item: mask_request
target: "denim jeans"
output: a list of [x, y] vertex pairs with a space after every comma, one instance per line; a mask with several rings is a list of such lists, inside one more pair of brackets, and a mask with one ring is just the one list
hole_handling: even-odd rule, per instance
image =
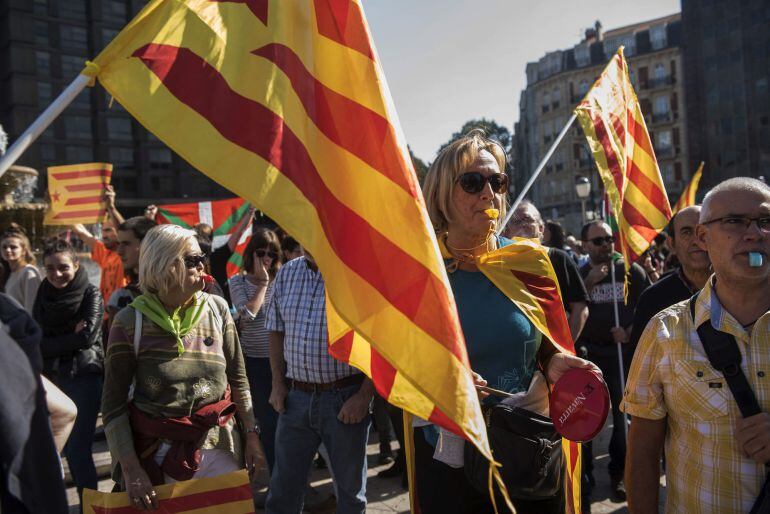
[[313, 458], [321, 443], [327, 448], [330, 459], [329, 465], [334, 472], [335, 488], [337, 496], [337, 514], [363, 514], [366, 509], [366, 447], [371, 417], [366, 416], [363, 422], [345, 425], [336, 418], [344, 402], [359, 390], [360, 384], [345, 388], [313, 393], [291, 389], [287, 395], [284, 413], [279, 415], [275, 444], [275, 462], [265, 509], [267, 514], [299, 514], [302, 510], [309, 471]]
[[56, 384], [75, 404], [77, 408], [77, 415], [74, 426], [66, 444], [63, 453], [67, 459], [72, 477], [80, 495], [84, 488], [97, 489], [97, 474], [92, 454], [92, 447], [98, 414], [100, 409], [103, 375], [92, 373], [85, 373], [79, 376], [71, 377], [57, 377]]
[[257, 358], [245, 356], [245, 365], [254, 409], [254, 413], [261, 430], [260, 438], [264, 449], [267, 462], [271, 473], [274, 465], [275, 437], [278, 418], [278, 414], [269, 403], [269, 399], [272, 388], [272, 376], [269, 358]]

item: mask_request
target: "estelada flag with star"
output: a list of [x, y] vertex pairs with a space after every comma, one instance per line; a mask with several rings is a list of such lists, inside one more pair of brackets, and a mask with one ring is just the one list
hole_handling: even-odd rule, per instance
[[112, 164], [106, 163], [88, 163], [84, 164], [48, 167], [48, 193], [50, 206], [45, 215], [44, 220], [44, 225], [70, 225], [78, 223], [89, 224], [104, 222], [107, 216], [106, 204], [104, 194], [110, 182], [112, 171]]
[[[208, 478], [196, 479], [155, 487], [159, 507], [156, 512], [168, 514], [251, 514], [255, 512], [248, 475], [244, 470]], [[127, 493], [107, 493], [86, 489], [83, 493], [83, 514], [133, 514], [139, 512], [131, 503]]]
[[[358, 364], [371, 376], [379, 392], [390, 402], [470, 440], [488, 460], [493, 461], [454, 300], [404, 138], [359, 0], [151, 0], [82, 73], [95, 78], [137, 120], [197, 169], [262, 210], [313, 255], [326, 281], [328, 315], [338, 329], [330, 337], [330, 353]], [[336, 350], [355, 334], [365, 341], [363, 360], [357, 361]], [[502, 479], [494, 466], [489, 477]], [[395, 383], [400, 394], [390, 395]]]

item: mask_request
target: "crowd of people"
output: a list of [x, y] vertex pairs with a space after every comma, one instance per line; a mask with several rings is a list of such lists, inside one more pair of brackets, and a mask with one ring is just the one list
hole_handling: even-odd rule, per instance
[[[109, 217], [98, 238], [81, 225], [47, 242], [38, 262], [23, 228], [13, 225], [0, 235], [2, 264], [0, 318], [7, 332], [26, 356], [38, 394], [17, 414], [29, 416], [36, 451], [7, 444], [5, 455], [27, 455], [2, 468], [3, 483], [17, 486], [1, 490], [2, 512], [61, 512], [62, 494], [40, 495], [39, 477], [47, 477], [49, 488], [62, 484], [59, 460], [45, 461], [46, 453], [65, 456], [78, 492], [98, 487], [91, 447], [100, 412], [113, 463], [113, 479], [138, 511], [156, 509], [158, 484], [215, 476], [246, 467], [254, 484], [255, 506], [277, 514], [301, 512], [314, 458], [325, 462], [333, 479], [337, 513], [366, 512], [367, 448], [372, 420], [380, 437], [380, 464], [393, 463], [378, 475], [405, 481], [405, 454], [391, 451], [394, 438], [404, 447], [401, 412], [376, 395], [372, 381], [356, 369], [331, 357], [328, 351], [324, 279], [312, 255], [279, 228], [268, 226], [249, 211], [224, 246], [214, 248], [209, 225], [190, 230], [156, 222], [157, 207], [149, 206], [143, 215], [124, 219], [115, 206], [115, 191], [106, 194]], [[666, 469], [666, 512], [748, 513], [766, 486], [766, 466], [770, 461], [770, 282], [770, 188], [760, 180], [734, 177], [708, 191], [702, 205], [683, 208], [628, 272], [609, 224], [599, 219], [588, 221], [576, 236], [566, 234], [558, 222], [543, 219], [533, 202], [519, 203], [501, 236], [494, 235], [499, 220], [505, 218], [508, 186], [503, 148], [475, 130], [444, 148], [429, 169], [424, 184], [425, 201], [444, 259], [484, 411], [501, 399], [488, 391], [530, 395], [533, 383], [552, 384], [573, 367], [600, 371], [609, 389], [613, 425], [607, 466], [613, 501], [627, 501], [631, 512], [657, 512], [661, 472]], [[516, 243], [516, 238], [537, 239], [547, 246], [578, 355], [563, 354], [476, 265], [479, 255]], [[416, 497], [422, 513], [493, 513], [488, 491], [475, 487], [463, 465], [463, 442], [424, 419], [414, 422]], [[562, 489], [550, 498], [512, 497], [518, 513], [564, 513], [565, 499]], [[584, 444], [582, 473], [583, 512], [590, 512], [595, 469], [592, 444]], [[100, 285], [92, 284], [70, 238], [83, 240], [101, 271]], [[238, 273], [228, 278], [224, 268], [242, 235], [251, 225], [252, 233]]]

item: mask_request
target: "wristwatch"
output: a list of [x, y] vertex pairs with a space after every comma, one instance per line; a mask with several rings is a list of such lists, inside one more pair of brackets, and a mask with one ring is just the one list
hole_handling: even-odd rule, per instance
[[261, 434], [261, 430], [259, 425], [257, 424], [256, 424], [252, 427], [250, 427], [245, 430], [245, 434], [254, 433], [258, 436], [262, 435]]

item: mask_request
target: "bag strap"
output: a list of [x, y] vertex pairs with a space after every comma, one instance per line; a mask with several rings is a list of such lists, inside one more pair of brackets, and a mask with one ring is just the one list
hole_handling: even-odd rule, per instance
[[[697, 328], [697, 332], [710, 363], [713, 367], [722, 373], [743, 417], [745, 418], [760, 413], [761, 409], [749, 382], [741, 367], [742, 356], [734, 336], [714, 328], [709, 319]], [[695, 324], [695, 303], [699, 293], [695, 293], [689, 300], [689, 306], [692, 318]]]
[[141, 339], [143, 323], [143, 315], [140, 310], [134, 308], [135, 312], [135, 325], [133, 341], [134, 354], [138, 357], [139, 350], [139, 346]]

